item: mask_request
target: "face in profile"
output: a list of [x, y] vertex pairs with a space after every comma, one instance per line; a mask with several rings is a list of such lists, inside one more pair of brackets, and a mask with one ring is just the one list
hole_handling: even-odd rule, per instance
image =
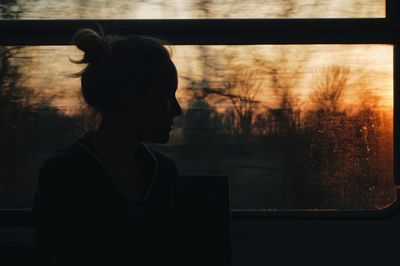
[[169, 140], [169, 134], [173, 127], [173, 123], [174, 117], [181, 115], [182, 111], [180, 106], [176, 98], [176, 92], [178, 85], [177, 71], [172, 61], [168, 59], [160, 68], [160, 69], [153, 77], [148, 88], [149, 94], [135, 102], [133, 108], [134, 110], [131, 114], [134, 121], [133, 125], [135, 132], [142, 141], [148, 141], [156, 143], [167, 143]]

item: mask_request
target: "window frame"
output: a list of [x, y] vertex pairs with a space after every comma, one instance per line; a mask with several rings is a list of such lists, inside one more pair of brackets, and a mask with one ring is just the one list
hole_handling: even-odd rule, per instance
[[[16, 20], [8, 19], [0, 20], [0, 45], [12, 46], [17, 45], [70, 45], [73, 33], [81, 27], [89, 27], [96, 28], [99, 23], [108, 34], [118, 33], [132, 35], [149, 35], [165, 39], [176, 45], [236, 45], [275, 44], [393, 44], [393, 92], [394, 104], [393, 115], [394, 131], [393, 138], [394, 182], [400, 187], [398, 143], [400, 128], [400, 107], [398, 103], [400, 79], [397, 73], [400, 69], [400, 0], [386, 0], [386, 18], [376, 18], [346, 19], [341, 18], [313, 19], [144, 19], [138, 19], [38, 19]], [[236, 209], [231, 210], [232, 220], [287, 219], [360, 219], [364, 220], [389, 218], [400, 213], [400, 190], [397, 189], [397, 200], [387, 208], [379, 210], [353, 210], [349, 211], [339, 210], [284, 210], [264, 211]], [[31, 226], [33, 222], [32, 209], [3, 210], [0, 213], [0, 226]], [[260, 36], [259, 32], [268, 32]]]

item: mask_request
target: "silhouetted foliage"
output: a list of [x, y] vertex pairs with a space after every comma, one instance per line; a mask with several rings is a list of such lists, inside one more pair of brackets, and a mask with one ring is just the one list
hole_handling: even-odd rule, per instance
[[[185, 124], [195, 124], [199, 127], [209, 127], [212, 116], [218, 114], [207, 101], [207, 96], [212, 94], [220, 97], [229, 105], [221, 115], [221, 133], [227, 133], [234, 144], [237, 156], [250, 156], [256, 149], [251, 142], [250, 134], [263, 137], [260, 141], [275, 145], [267, 145], [270, 153], [284, 154], [275, 161], [284, 174], [286, 189], [291, 191], [294, 198], [292, 208], [371, 209], [382, 208], [390, 204], [394, 199], [392, 143], [393, 134], [390, 128], [390, 118], [384, 118], [384, 111], [380, 111], [379, 98], [366, 88], [356, 89], [361, 93], [359, 103], [355, 103], [351, 106], [343, 101], [345, 93], [355, 84], [360, 85], [361, 74], [352, 72], [349, 67], [336, 65], [321, 68], [316, 73], [312, 82], [313, 89], [309, 95], [309, 103], [306, 107], [300, 103], [293, 91], [301, 72], [296, 72], [294, 80], [286, 81], [281, 78], [288, 75], [284, 65], [260, 65], [265, 74], [271, 78], [271, 86], [276, 98], [276, 107], [266, 107], [265, 112], [259, 112], [258, 93], [262, 86], [257, 82], [258, 71], [252, 72], [243, 68], [230, 68], [220, 87], [210, 82], [205, 82], [190, 106]], [[195, 116], [194, 109], [198, 110]]]
[[[24, 148], [27, 136], [33, 133], [32, 126], [35, 122], [36, 116], [33, 110], [34, 106], [32, 102], [32, 92], [19, 84], [22, 77], [18, 65], [13, 62], [14, 58], [18, 57], [21, 47], [13, 47], [1, 46], [0, 49], [0, 142], [1, 151], [0, 156], [0, 171], [2, 172], [0, 182], [0, 189], [4, 190], [18, 185], [31, 184], [31, 180], [26, 178], [27, 170], [25, 167], [19, 167], [18, 173], [15, 169], [17, 165], [30, 165], [29, 159], [31, 156]], [[0, 7], [0, 14], [1, 18], [18, 18], [21, 8], [17, 1], [3, 1]], [[12, 171], [13, 178], [3, 174]], [[25, 175], [24, 181], [15, 177]]]
[[346, 89], [350, 73], [348, 68], [335, 66], [329, 68], [325, 68], [315, 88], [310, 97], [314, 107], [306, 113], [302, 128], [294, 135], [287, 138], [289, 143], [287, 153], [289, 173], [292, 177], [297, 204], [303, 208], [341, 208], [370, 209], [381, 208], [390, 204], [394, 199], [392, 144], [391, 140], [393, 136], [387, 123], [384, 127], [382, 113], [378, 110], [379, 100], [371, 91], [364, 91], [360, 98], [360, 102], [353, 113], [344, 109], [341, 103], [343, 93]]
[[[30, 88], [24, 87], [23, 82], [25, 78], [21, 71], [20, 66], [29, 62], [30, 58], [23, 55], [22, 50], [25, 48], [18, 46], [2, 46], [0, 49], [0, 148], [0, 192], [5, 193], [19, 193], [24, 192], [22, 197], [31, 197], [36, 180], [34, 177], [41, 162], [56, 146], [63, 145], [63, 136], [67, 136], [68, 141], [72, 139], [70, 132], [71, 123], [75, 125], [77, 119], [65, 117], [56, 109], [49, 106], [50, 97], [40, 97]], [[0, 12], [1, 18], [18, 18], [19, 14], [23, 11], [23, 6], [17, 1], [2, 1], [0, 8]], [[52, 127], [56, 122], [56, 126]]]

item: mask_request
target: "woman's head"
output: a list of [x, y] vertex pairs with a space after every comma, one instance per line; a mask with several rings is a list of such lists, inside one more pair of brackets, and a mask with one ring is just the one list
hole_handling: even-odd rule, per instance
[[118, 36], [103, 36], [90, 29], [81, 29], [74, 36], [73, 40], [75, 45], [85, 53], [81, 61], [72, 61], [76, 63], [86, 63], [88, 66], [74, 76], [81, 77], [82, 95], [87, 105], [96, 113], [100, 114], [101, 119], [109, 119], [120, 121], [121, 129], [134, 133], [142, 140], [157, 142], [167, 142], [173, 117], [181, 114], [181, 109], [175, 97], [175, 92], [177, 88], [177, 74], [176, 69], [170, 58], [170, 53], [165, 47], [163, 42], [155, 38], [135, 36], [126, 37]]

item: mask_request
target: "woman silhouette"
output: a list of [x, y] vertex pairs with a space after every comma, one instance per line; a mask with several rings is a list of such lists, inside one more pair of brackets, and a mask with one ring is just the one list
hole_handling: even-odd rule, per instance
[[177, 71], [163, 42], [157, 39], [146, 37], [105, 36], [90, 29], [81, 29], [73, 36], [74, 44], [85, 53], [82, 60], [72, 62], [88, 64], [85, 68], [77, 74], [81, 79], [82, 94], [85, 101], [101, 118], [95, 129], [89, 130], [74, 142], [56, 152], [43, 163], [40, 170], [34, 204], [36, 227], [36, 242], [42, 264], [71, 265], [144, 265], [179, 264], [184, 262], [184, 249], [185, 195], [175, 162], [142, 142], [167, 143], [174, 117], [183, 113], [175, 96], [177, 88]]

